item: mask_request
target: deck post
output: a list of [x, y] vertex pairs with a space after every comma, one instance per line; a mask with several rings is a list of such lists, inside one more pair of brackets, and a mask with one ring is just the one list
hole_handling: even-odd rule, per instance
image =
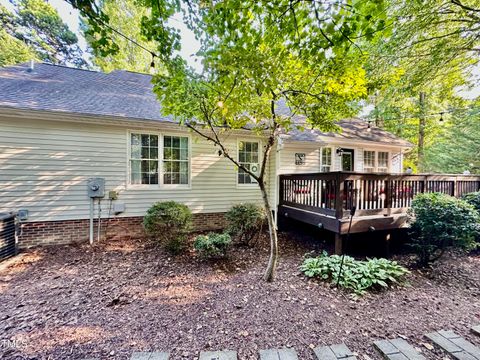
[[335, 214], [337, 219], [342, 219], [343, 217], [343, 210], [344, 186], [344, 177], [337, 173], [336, 178], [336, 184], [335, 205]]
[[344, 246], [343, 236], [339, 233], [335, 233], [335, 254], [338, 255], [342, 255], [343, 253], [343, 244]]
[[391, 252], [391, 233], [388, 232], [385, 236], [385, 254], [387, 258], [390, 258]]

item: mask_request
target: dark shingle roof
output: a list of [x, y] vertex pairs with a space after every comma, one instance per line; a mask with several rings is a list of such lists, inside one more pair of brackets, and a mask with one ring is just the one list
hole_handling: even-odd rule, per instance
[[294, 141], [305, 141], [309, 142], [320, 141], [322, 137], [328, 137], [337, 139], [340, 141], [363, 141], [378, 142], [394, 146], [407, 147], [412, 147], [411, 143], [398, 137], [391, 133], [372, 125], [369, 130], [367, 121], [357, 118], [350, 118], [336, 122], [342, 130], [341, 132], [334, 132], [324, 133], [316, 129], [306, 129], [302, 131], [295, 129], [290, 130], [287, 134], [283, 135], [285, 139], [288, 139]]
[[[33, 70], [29, 72], [29, 64], [21, 64], [0, 69], [0, 106], [34, 110], [54, 111], [79, 114], [112, 116], [123, 118], [162, 121], [173, 122], [173, 118], [161, 115], [161, 107], [155, 95], [152, 91], [151, 76], [127, 71], [114, 71], [108, 74], [100, 72], [89, 71], [41, 63], [36, 63]], [[392, 134], [372, 126], [371, 131], [367, 131], [367, 124], [362, 119], [349, 119], [338, 122], [343, 131], [339, 133], [323, 133], [317, 130], [291, 130], [285, 137], [293, 141], [318, 141], [320, 136], [326, 136], [342, 140], [360, 140], [386, 143], [394, 146], [411, 147], [410, 143], [397, 137]], [[293, 120], [302, 121], [302, 116], [295, 116]]]
[[161, 115], [159, 103], [152, 91], [151, 76], [127, 71], [114, 71], [108, 74], [100, 72], [89, 71], [40, 63], [35, 63], [33, 71], [29, 71], [29, 65], [23, 64], [4, 68], [0, 68], [0, 106], [8, 106], [28, 109], [56, 111], [81, 114], [114, 116], [127, 118], [166, 121], [172, 121], [168, 118]]

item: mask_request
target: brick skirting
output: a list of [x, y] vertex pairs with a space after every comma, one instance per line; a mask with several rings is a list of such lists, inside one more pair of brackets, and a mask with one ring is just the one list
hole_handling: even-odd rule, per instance
[[[79, 219], [77, 220], [68, 220], [41, 222], [28, 222], [21, 225], [22, 231], [19, 237], [19, 248], [25, 248], [46, 245], [61, 245], [88, 241], [89, 237], [89, 219]], [[140, 237], [144, 236], [143, 221], [143, 217], [116, 217], [118, 218], [102, 219], [102, 238], [110, 238], [119, 236], [136, 237]], [[194, 230], [198, 231], [219, 230], [225, 228], [225, 222], [224, 213], [200, 213], [193, 215]], [[95, 239], [97, 236], [97, 220], [94, 221]]]

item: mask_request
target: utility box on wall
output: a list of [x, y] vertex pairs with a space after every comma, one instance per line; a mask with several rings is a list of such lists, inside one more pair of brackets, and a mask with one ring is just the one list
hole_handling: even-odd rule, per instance
[[105, 179], [103, 178], [89, 178], [87, 181], [87, 188], [88, 196], [91, 198], [103, 198], [105, 195]]

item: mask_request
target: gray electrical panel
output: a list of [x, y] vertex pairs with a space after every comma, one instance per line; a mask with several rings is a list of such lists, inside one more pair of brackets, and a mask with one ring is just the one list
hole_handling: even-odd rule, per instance
[[87, 181], [87, 188], [88, 196], [91, 198], [103, 198], [105, 195], [105, 179], [103, 178], [89, 178]]

